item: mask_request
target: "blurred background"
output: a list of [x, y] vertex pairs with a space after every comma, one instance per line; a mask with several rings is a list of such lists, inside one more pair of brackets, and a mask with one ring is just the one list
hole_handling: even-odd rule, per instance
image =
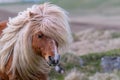
[[73, 37], [73, 41], [70, 45], [70, 49], [64, 54], [65, 53], [62, 54], [61, 63], [66, 72], [64, 73], [66, 74], [59, 74], [52, 70], [50, 74], [50, 80], [120, 80], [120, 31], [120, 0], [0, 0], [0, 21], [6, 20], [10, 17], [12, 17], [16, 16], [18, 12], [22, 11], [29, 7], [30, 7], [34, 4], [38, 4], [46, 2], [50, 2], [62, 7], [63, 8], [70, 13], [68, 14], [69, 18], [69, 21], [72, 32]]

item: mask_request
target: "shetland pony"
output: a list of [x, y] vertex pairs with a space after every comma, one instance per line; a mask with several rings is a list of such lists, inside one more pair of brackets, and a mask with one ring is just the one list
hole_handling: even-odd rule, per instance
[[68, 23], [68, 19], [66, 13], [66, 11], [59, 7], [55, 5], [48, 3], [43, 3], [45, 4], [35, 5], [33, 6], [24, 11], [19, 13], [16, 17], [12, 18], [11, 18], [6, 22], [1, 22], [0, 25], [0, 34], [1, 32], [0, 41], [0, 79], [3, 80], [48, 80], [48, 74], [50, 70], [50, 66], [48, 65], [55, 65], [59, 64], [59, 61], [60, 57], [58, 53], [59, 53], [65, 49], [66, 49], [67, 43], [68, 45], [71, 41], [71, 33], [70, 28]]

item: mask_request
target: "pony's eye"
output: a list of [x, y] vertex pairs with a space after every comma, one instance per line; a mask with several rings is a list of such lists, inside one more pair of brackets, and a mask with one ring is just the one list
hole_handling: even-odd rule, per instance
[[58, 43], [56, 41], [56, 45], [58, 48]]
[[42, 38], [43, 36], [43, 34], [39, 34], [38, 37], [38, 38]]

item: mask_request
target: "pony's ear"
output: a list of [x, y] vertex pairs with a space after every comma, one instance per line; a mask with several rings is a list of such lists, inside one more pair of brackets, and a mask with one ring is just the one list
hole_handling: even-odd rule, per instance
[[32, 18], [35, 14], [31, 12], [29, 12], [29, 17]]

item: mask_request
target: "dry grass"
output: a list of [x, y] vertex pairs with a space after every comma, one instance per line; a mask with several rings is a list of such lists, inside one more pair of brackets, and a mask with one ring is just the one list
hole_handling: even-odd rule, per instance
[[120, 80], [120, 77], [117, 75], [119, 74], [117, 74], [113, 72], [114, 73], [97, 73], [94, 75], [89, 77], [89, 80]]
[[115, 30], [98, 30], [92, 29], [89, 29], [81, 31], [77, 33], [74, 33], [73, 35], [74, 41], [71, 45], [70, 49], [72, 50], [70, 51], [78, 55], [82, 55], [95, 52], [100, 52], [107, 51], [112, 49], [116, 49], [120, 48], [120, 41], [119, 43], [120, 39], [120, 32]]
[[87, 80], [87, 76], [83, 73], [81, 73], [75, 69], [73, 69], [73, 71], [72, 69], [70, 73], [68, 73], [68, 74], [65, 78], [64, 80]]
[[88, 75], [84, 73], [82, 73], [76, 70], [73, 70], [69, 73], [68, 74], [65, 78], [64, 80], [120, 80], [120, 78], [118, 74], [118, 72], [108, 73], [99, 73], [97, 72], [96, 74], [92, 75]]

